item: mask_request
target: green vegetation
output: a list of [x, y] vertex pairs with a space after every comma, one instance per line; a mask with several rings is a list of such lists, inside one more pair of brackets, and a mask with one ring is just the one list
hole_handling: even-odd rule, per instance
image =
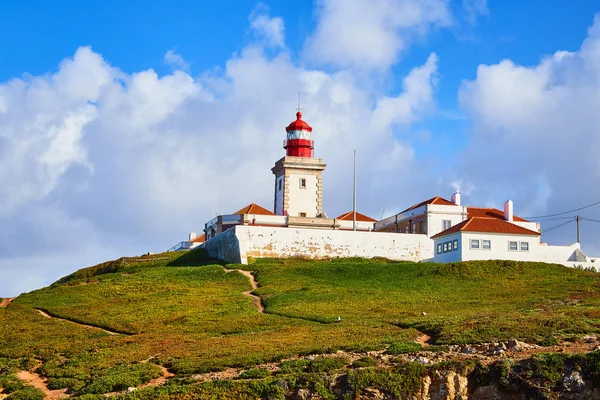
[[[389, 354], [419, 351], [422, 347], [413, 341], [422, 331], [430, 335], [435, 344], [486, 342], [517, 338], [525, 341], [546, 343], [557, 338], [600, 332], [600, 274], [548, 264], [493, 261], [446, 264], [395, 262], [384, 260], [343, 259], [316, 261], [298, 260], [257, 260], [248, 266], [228, 265], [230, 269], [241, 268], [253, 271], [260, 286], [254, 293], [260, 295], [266, 308], [264, 315], [257, 312], [252, 299], [242, 293], [252, 289], [247, 278], [236, 272], [226, 273], [221, 265], [197, 250], [190, 253], [148, 256], [140, 260], [122, 259], [80, 270], [48, 287], [19, 296], [6, 308], [0, 308], [0, 361], [0, 389], [14, 394], [24, 390], [13, 374], [20, 369], [33, 370], [47, 379], [51, 389], [67, 388], [75, 393], [88, 396], [135, 387], [161, 375], [158, 363], [177, 375], [164, 388], [138, 390], [135, 395], [143, 399], [143, 393], [171, 393], [184, 398], [187, 390], [208, 393], [220, 384], [240, 398], [254, 398], [257, 393], [281, 393], [280, 380], [289, 375], [294, 377], [286, 385], [306, 385], [318, 391], [330, 384], [317, 378], [348, 365], [349, 361], [340, 357], [320, 357], [280, 362], [281, 371], [273, 375], [255, 366], [297, 355], [332, 353], [338, 350], [370, 351], [386, 349]], [[348, 373], [349, 382], [359, 388], [365, 381], [380, 385], [391, 393], [412, 393], [414, 380], [397, 377], [419, 375], [421, 366], [407, 364], [390, 371], [374, 368], [367, 359], [354, 363], [355, 370]], [[222, 370], [229, 367], [245, 368], [244, 382], [192, 384], [191, 375]], [[99, 327], [123, 334], [113, 335], [81, 324]], [[67, 320], [42, 317], [36, 309]]]
[[245, 371], [240, 374], [239, 379], [256, 379], [265, 378], [269, 376], [270, 376], [270, 372], [266, 369], [262, 368], [252, 368]]

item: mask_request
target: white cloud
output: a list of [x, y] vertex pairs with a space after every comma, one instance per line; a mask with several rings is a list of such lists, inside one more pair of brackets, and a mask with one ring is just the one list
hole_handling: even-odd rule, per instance
[[464, 14], [466, 20], [472, 24], [476, 23], [478, 17], [482, 15], [489, 15], [489, 10], [487, 6], [487, 0], [462, 0], [462, 10]]
[[[509, 195], [516, 200], [516, 209], [528, 214], [541, 215], [569, 210], [600, 199], [600, 116], [600, 47], [600, 17], [596, 16], [587, 38], [577, 52], [560, 51], [541, 60], [539, 64], [531, 67], [520, 66], [507, 59], [497, 64], [479, 66], [476, 79], [463, 83], [460, 95], [460, 102], [473, 118], [474, 130], [470, 147], [464, 157], [465, 171], [478, 188], [476, 195], [483, 200]], [[600, 243], [590, 238], [597, 236], [597, 227], [588, 226], [588, 240], [583, 243], [600, 253]], [[574, 235], [565, 230], [563, 235], [555, 235], [547, 240], [574, 241]], [[598, 218], [600, 210], [591, 208], [587, 213]]]
[[183, 57], [183, 56], [177, 53], [175, 49], [170, 49], [164, 54], [163, 61], [167, 64], [177, 69], [185, 71], [189, 71], [190, 65]]
[[394, 124], [399, 123], [409, 123], [414, 121], [433, 104], [433, 89], [435, 85], [438, 58], [436, 54], [432, 53], [424, 65], [414, 69], [406, 76], [403, 82], [403, 87], [404, 91], [399, 97], [383, 97], [379, 99], [373, 116], [373, 127], [376, 129], [382, 129], [382, 127], [390, 127]]
[[307, 41], [306, 52], [307, 58], [318, 64], [325, 63], [343, 67], [353, 67], [362, 69], [385, 68], [395, 63], [401, 52], [407, 48], [414, 37], [424, 35], [431, 27], [448, 26], [453, 22], [448, 0], [320, 0], [318, 13], [319, 19], [316, 33]]
[[270, 17], [268, 7], [261, 3], [255, 7], [249, 18], [251, 28], [259, 39], [264, 40], [265, 44], [275, 47], [285, 47], [284, 23], [282, 17]]

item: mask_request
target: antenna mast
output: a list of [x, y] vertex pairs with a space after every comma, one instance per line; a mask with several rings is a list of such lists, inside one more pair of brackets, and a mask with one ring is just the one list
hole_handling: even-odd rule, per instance
[[354, 150], [354, 179], [353, 200], [353, 231], [357, 231], [356, 220], [356, 150]]

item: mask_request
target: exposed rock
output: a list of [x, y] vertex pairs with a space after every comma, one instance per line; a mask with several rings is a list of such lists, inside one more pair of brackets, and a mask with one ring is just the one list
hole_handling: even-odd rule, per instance
[[517, 340], [516, 339], [512, 339], [508, 341], [506, 345], [506, 348], [511, 351], [521, 351], [523, 348], [523, 344]]
[[415, 361], [416, 362], [423, 365], [427, 365], [431, 363], [431, 361], [427, 358], [423, 356], [420, 356], [416, 358]]
[[[506, 394], [502, 393], [499, 388], [495, 385], [488, 386], [484, 386], [476, 388], [471, 394], [470, 399], [473, 400], [500, 400], [509, 398]], [[522, 396], [511, 396], [510, 398], [522, 398]]]
[[429, 397], [424, 397], [424, 399], [439, 400], [466, 400], [468, 397], [468, 379], [451, 371], [441, 373], [436, 373], [429, 388]]
[[314, 397], [313, 393], [311, 393], [311, 391], [307, 389], [301, 388], [302, 389], [297, 389], [292, 398], [295, 400], [314, 400], [318, 398], [319, 397]]
[[587, 335], [580, 339], [585, 343], [593, 343], [597, 341], [597, 337], [594, 335]]
[[416, 397], [420, 400], [429, 399], [429, 391], [432, 381], [431, 377], [426, 375], [423, 379], [421, 387], [421, 392], [420, 392], [418, 397]]
[[581, 375], [578, 371], [573, 371], [563, 377], [562, 382], [561, 389], [566, 392], [573, 393], [579, 393], [585, 390], [586, 386]]
[[366, 388], [361, 391], [360, 399], [377, 400], [382, 400], [386, 399], [386, 395], [379, 390], [374, 388]]
[[467, 345], [464, 345], [460, 347], [460, 352], [466, 354], [472, 354], [474, 353], [474, 349], [471, 347]]

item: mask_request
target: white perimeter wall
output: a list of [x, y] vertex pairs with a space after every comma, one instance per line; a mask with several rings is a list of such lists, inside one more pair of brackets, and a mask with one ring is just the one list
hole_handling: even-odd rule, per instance
[[[317, 176], [306, 174], [306, 175], [291, 173], [289, 176], [289, 182], [288, 215], [293, 216], [298, 216], [302, 212], [306, 213], [306, 217], [317, 217]], [[300, 179], [306, 179], [306, 188], [300, 188]]]
[[276, 258], [298, 256], [318, 258], [359, 257], [367, 258], [382, 257], [394, 260], [400, 260], [419, 261], [433, 257], [433, 241], [428, 239], [426, 235], [414, 234], [381, 233], [369, 232], [357, 232], [334, 230], [304, 229], [250, 226], [237, 226], [208, 241], [204, 246], [210, 255], [230, 262], [247, 263], [248, 257], [265, 258], [269, 257]]
[[[366, 231], [373, 231], [374, 229], [374, 223], [372, 222], [360, 221], [356, 221], [356, 226], [357, 230]], [[353, 230], [354, 226], [354, 222], [353, 221], [343, 220], [337, 220], [339, 224], [340, 229], [347, 230]]]

